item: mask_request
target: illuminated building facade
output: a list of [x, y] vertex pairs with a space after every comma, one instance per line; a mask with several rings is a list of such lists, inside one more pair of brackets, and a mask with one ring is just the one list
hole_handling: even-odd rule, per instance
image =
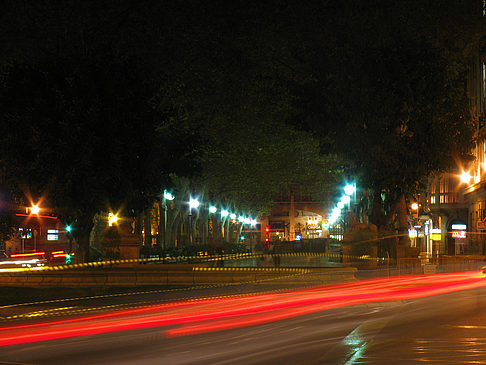
[[441, 230], [441, 240], [433, 241], [426, 249], [429, 254], [462, 255], [482, 255], [486, 254], [485, 240], [486, 236], [486, 138], [485, 113], [486, 91], [486, 65], [484, 56], [479, 51], [472, 61], [471, 67], [468, 79], [467, 90], [470, 101], [471, 112], [477, 126], [476, 133], [476, 143], [471, 152], [474, 157], [473, 161], [469, 163], [462, 162], [462, 166], [458, 166], [456, 170], [431, 178], [429, 182], [428, 196], [425, 202], [427, 210], [432, 218], [434, 228]]

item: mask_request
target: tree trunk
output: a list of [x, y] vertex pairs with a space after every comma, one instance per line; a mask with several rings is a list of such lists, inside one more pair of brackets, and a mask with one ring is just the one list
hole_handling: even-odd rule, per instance
[[144, 219], [144, 245], [147, 247], [152, 247], [151, 223], [151, 216], [152, 212], [151, 208], [149, 208], [145, 210]]
[[93, 215], [85, 215], [87, 216], [77, 218], [77, 223], [75, 228], [77, 232], [76, 231], [77, 250], [76, 254], [78, 255], [78, 262], [88, 262], [89, 258], [90, 246], [90, 234], [93, 227]]
[[386, 225], [386, 217], [384, 213], [383, 202], [382, 198], [381, 197], [381, 192], [378, 190], [373, 193], [373, 203], [372, 207], [371, 216], [369, 217], [372, 224], [375, 224], [378, 228], [383, 227]]
[[398, 225], [399, 243], [403, 245], [410, 245], [410, 240], [408, 234], [408, 211], [405, 196], [404, 194], [401, 194], [398, 201], [397, 212], [398, 210]]

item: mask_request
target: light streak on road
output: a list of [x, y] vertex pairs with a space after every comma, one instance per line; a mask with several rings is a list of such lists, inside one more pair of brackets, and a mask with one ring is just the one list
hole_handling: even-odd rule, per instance
[[165, 334], [170, 337], [197, 334], [251, 326], [288, 319], [331, 309], [360, 304], [421, 298], [436, 295], [486, 286], [486, 277], [481, 272], [464, 272], [460, 273], [387, 278], [293, 290], [285, 292], [238, 297], [205, 299], [198, 301], [186, 301], [162, 304], [127, 310], [118, 310], [103, 314], [0, 328], [0, 346], [30, 343], [131, 330], [171, 326], [165, 329]]

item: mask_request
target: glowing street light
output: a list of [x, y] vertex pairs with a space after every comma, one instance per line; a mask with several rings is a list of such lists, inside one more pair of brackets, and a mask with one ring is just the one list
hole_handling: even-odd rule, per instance
[[340, 209], [343, 209], [344, 207], [344, 203], [341, 201], [337, 203], [337, 207]]
[[223, 217], [227, 217], [229, 214], [228, 210], [224, 209], [221, 211], [221, 216]]
[[211, 213], [215, 213], [217, 212], [217, 208], [214, 206], [210, 206], [209, 208], [209, 212]]
[[189, 205], [191, 210], [192, 209], [198, 208], [200, 204], [198, 200], [196, 199], [190, 198]]
[[469, 172], [462, 172], [461, 176], [460, 174], [460, 179], [462, 183], [469, 183], [471, 179], [471, 174], [470, 176]]
[[351, 199], [349, 195], [345, 195], [341, 197], [341, 202], [344, 204], [349, 204]]
[[356, 191], [356, 187], [354, 185], [348, 184], [344, 187], [345, 194], [349, 196], [353, 194]]
[[118, 218], [117, 216], [110, 212], [108, 215], [108, 220], [109, 226], [111, 226], [115, 223], [117, 222]]
[[234, 220], [236, 219], [236, 214], [232, 213], [231, 212], [230, 217], [233, 221]]
[[165, 190], [164, 191], [164, 199], [167, 200], [171, 201], [175, 199], [175, 196], [171, 193]]
[[411, 204], [411, 205], [412, 210], [416, 210], [414, 211], [418, 210], [418, 206], [419, 207], [417, 203], [415, 203], [415, 202]]
[[39, 214], [40, 210], [39, 206], [37, 205], [32, 205], [32, 207], [30, 209], [32, 214]]

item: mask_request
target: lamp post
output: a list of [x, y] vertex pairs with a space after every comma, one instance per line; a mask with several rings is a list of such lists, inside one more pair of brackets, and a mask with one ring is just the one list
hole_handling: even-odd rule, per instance
[[418, 230], [419, 229], [415, 228], [415, 218], [418, 225], [419, 217], [419, 204], [415, 202], [411, 204], [411, 209], [416, 212], [416, 218], [414, 214], [412, 214], [412, 215], [414, 227], [417, 233], [415, 237], [415, 247], [419, 247], [420, 249], [419, 244]]
[[[32, 215], [38, 215], [40, 212], [40, 207], [37, 205], [39, 204], [33, 204], [30, 209]], [[33, 245], [34, 251], [36, 251], [36, 241], [37, 231], [36, 229], [32, 229], [32, 233]], [[23, 243], [22, 252], [26, 251], [25, 250], [25, 240], [24, 238]]]
[[[345, 195], [341, 198], [341, 201], [348, 207], [349, 205], [349, 209], [347, 209], [346, 208], [346, 212], [349, 210], [349, 212], [353, 212], [355, 215], [354, 221], [355, 220], [359, 219], [357, 217], [358, 215], [356, 211], [355, 213], [356, 203], [356, 186], [353, 182], [353, 184], [347, 184], [344, 188]], [[352, 201], [354, 205], [353, 209], [351, 209], [351, 203]]]
[[211, 242], [211, 239], [215, 240], [214, 239], [214, 221], [212, 216], [210, 215], [217, 212], [217, 208], [215, 206], [211, 205], [208, 209], [209, 214], [208, 217], [208, 227], [207, 225], [208, 231], [208, 242]]
[[193, 238], [192, 219], [192, 209], [194, 209], [198, 208], [200, 203], [199, 202], [197, 199], [190, 198], [189, 203], [189, 241], [191, 246], [193, 243]]
[[221, 231], [222, 241], [225, 241], [227, 237], [228, 233], [228, 229], [225, 229], [225, 227], [227, 220], [228, 215], [230, 214], [228, 210], [224, 209], [222, 209], [221, 212]]
[[163, 250], [167, 249], [166, 248], [167, 232], [167, 200], [171, 201], [175, 199], [175, 196], [171, 193], [167, 191], [164, 188], [163, 197], [163, 205], [164, 215], [163, 234]]

